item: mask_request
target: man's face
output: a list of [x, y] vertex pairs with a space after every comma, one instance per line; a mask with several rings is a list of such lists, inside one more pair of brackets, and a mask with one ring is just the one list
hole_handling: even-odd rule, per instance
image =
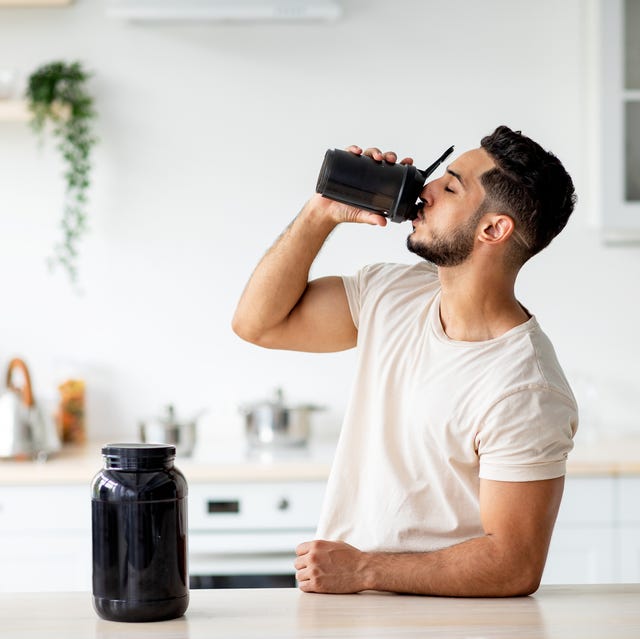
[[441, 267], [455, 266], [465, 261], [473, 251], [478, 223], [483, 213], [478, 209], [485, 199], [485, 192], [480, 180], [483, 173], [495, 167], [494, 161], [481, 147], [463, 154], [448, 166], [444, 175], [426, 184], [421, 194], [424, 204], [418, 216], [413, 222], [414, 229], [407, 239], [407, 246], [409, 250]]

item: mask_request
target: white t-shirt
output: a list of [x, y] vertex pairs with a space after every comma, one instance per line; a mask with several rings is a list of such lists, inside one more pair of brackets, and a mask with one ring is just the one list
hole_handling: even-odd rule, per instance
[[479, 342], [452, 341], [443, 330], [439, 313], [440, 287], [436, 267], [426, 262], [410, 265], [379, 264], [366, 267], [355, 276], [343, 278], [352, 316], [358, 331], [357, 374], [343, 424], [317, 533], [319, 539], [342, 540], [366, 551], [430, 551], [483, 535], [479, 509], [479, 480], [521, 481], [542, 480], [562, 476], [577, 426], [577, 405], [550, 343], [534, 317], [497, 338]]

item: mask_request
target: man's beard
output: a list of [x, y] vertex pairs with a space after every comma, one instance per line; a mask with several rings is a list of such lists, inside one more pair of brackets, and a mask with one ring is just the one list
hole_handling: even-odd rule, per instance
[[415, 230], [407, 238], [407, 246], [408, 250], [439, 267], [452, 267], [461, 264], [468, 259], [474, 247], [475, 237], [478, 222], [482, 213], [478, 211], [470, 220], [446, 237], [434, 234], [433, 238], [430, 242], [419, 241], [414, 238]]

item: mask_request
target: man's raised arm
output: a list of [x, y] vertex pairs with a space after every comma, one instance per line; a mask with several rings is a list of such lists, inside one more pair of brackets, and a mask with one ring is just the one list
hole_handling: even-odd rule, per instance
[[380, 216], [337, 203], [316, 194], [304, 207], [300, 213], [261, 260], [248, 282], [237, 307], [232, 324], [233, 329], [242, 339], [269, 348], [321, 352], [344, 350], [355, 346], [357, 334], [350, 312], [342, 280], [338, 277], [328, 277], [308, 282], [309, 270], [320, 249], [333, 229], [342, 221], [356, 221], [382, 225], [387, 222]]
[[[386, 219], [382, 216], [333, 201], [316, 194], [309, 202], [261, 260], [248, 282], [237, 307], [232, 324], [233, 331], [245, 340], [267, 348], [321, 352], [340, 351], [355, 346], [357, 334], [350, 312], [342, 280], [338, 277], [327, 277], [308, 282], [310, 267], [328, 236], [337, 225], [344, 222], [364, 223], [381, 226], [386, 225]], [[397, 156], [392, 152], [383, 153], [373, 147], [363, 152], [377, 159], [395, 163]], [[359, 147], [351, 146], [347, 150], [357, 154], [363, 153]], [[405, 158], [402, 162], [411, 163], [411, 158]]]

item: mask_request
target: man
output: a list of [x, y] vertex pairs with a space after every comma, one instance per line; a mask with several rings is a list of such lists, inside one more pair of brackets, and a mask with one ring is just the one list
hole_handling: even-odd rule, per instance
[[[576, 201], [572, 181], [557, 158], [528, 138], [501, 125], [476, 148], [455, 159], [442, 176], [426, 184], [421, 194], [422, 206], [407, 242], [408, 249], [425, 260], [412, 266], [381, 264], [366, 267], [353, 277], [326, 277], [308, 282], [309, 268], [327, 237], [340, 223], [353, 222], [386, 225], [384, 217], [315, 195], [261, 261], [242, 294], [232, 327], [242, 338], [268, 348], [326, 352], [358, 347], [357, 375], [341, 433], [316, 540], [299, 544], [295, 565], [300, 589], [311, 592], [351, 593], [367, 589], [451, 596], [509, 596], [533, 593], [539, 585], [563, 490], [566, 460], [577, 425], [576, 403], [549, 341], [533, 317], [515, 298], [514, 285], [521, 266], [549, 243], [565, 225]], [[396, 154], [373, 148], [364, 152], [375, 160], [396, 162]], [[359, 154], [363, 151], [354, 145], [347, 150]]]

